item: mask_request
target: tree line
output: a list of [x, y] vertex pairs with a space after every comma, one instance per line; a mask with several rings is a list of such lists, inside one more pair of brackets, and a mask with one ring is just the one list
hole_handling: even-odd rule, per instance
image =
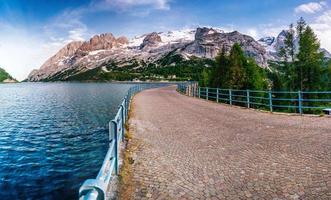
[[280, 61], [269, 63], [269, 67], [264, 69], [257, 65], [254, 59], [247, 57], [238, 43], [233, 45], [229, 53], [224, 48], [220, 51], [215, 60], [215, 67], [203, 70], [200, 76], [200, 84], [204, 86], [234, 89], [246, 89], [255, 90], [296, 91], [331, 90], [331, 62], [325, 60], [323, 52], [320, 51], [320, 43], [312, 28], [305, 22], [303, 18], [299, 18], [295, 27], [292, 23], [286, 32], [284, 46], [280, 48], [279, 53]]

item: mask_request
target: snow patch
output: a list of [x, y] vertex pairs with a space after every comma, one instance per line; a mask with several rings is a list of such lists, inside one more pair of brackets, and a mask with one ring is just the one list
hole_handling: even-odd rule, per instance
[[110, 72], [104, 65], [102, 68], [103, 71], [108, 73], [109, 72]]
[[[161, 38], [161, 40], [162, 42], [157, 46], [161, 46], [166, 44], [170, 44], [177, 43], [185, 41], [193, 41], [195, 37], [196, 30], [194, 29], [184, 29], [182, 30], [177, 30], [173, 31], [163, 32], [158, 33], [158, 34]], [[146, 36], [146, 34], [143, 35], [134, 37], [129, 42], [128, 47], [136, 47], [140, 46], [143, 42], [143, 41]]]
[[183, 29], [185, 30], [170, 31], [161, 33], [160, 36], [163, 43], [175, 43], [183, 41], [193, 41], [195, 37], [195, 32], [197, 32], [193, 29]]
[[93, 55], [91, 56], [96, 55], [100, 53], [106, 51], [104, 50], [97, 50], [89, 52], [89, 55]]

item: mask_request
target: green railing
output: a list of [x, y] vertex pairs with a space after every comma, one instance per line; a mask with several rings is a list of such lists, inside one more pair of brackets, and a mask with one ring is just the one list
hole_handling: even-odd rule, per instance
[[182, 93], [187, 95], [221, 103], [223, 103], [251, 108], [259, 109], [263, 110], [267, 110], [271, 112], [283, 112], [305, 114], [303, 113], [316, 114], [321, 114], [323, 110], [331, 108], [331, 91], [270, 91], [248, 90], [223, 89], [219, 88], [198, 87], [197, 84], [178, 84], [178, 90]]

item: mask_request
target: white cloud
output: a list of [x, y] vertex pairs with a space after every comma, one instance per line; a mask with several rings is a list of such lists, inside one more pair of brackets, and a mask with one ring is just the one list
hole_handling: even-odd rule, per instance
[[258, 30], [254, 28], [250, 28], [247, 30], [247, 34], [252, 37], [255, 38], [257, 38], [259, 34], [258, 35]]
[[84, 40], [90, 36], [91, 34], [88, 30], [87, 26], [83, 23], [80, 19], [82, 15], [83, 9], [78, 9], [76, 10], [68, 10], [50, 20], [44, 27], [44, 31], [46, 36], [52, 40], [54, 42], [59, 42], [65, 44], [72, 41], [83, 40]]
[[320, 2], [312, 2], [305, 4], [299, 5], [299, 6], [295, 8], [295, 13], [302, 13], [313, 14], [318, 12], [322, 10], [323, 10], [324, 7], [326, 7], [326, 2], [324, 1]]
[[252, 37], [256, 40], [258, 40], [264, 37], [270, 36], [277, 37], [279, 33], [283, 30], [288, 28], [289, 27], [285, 25], [267, 24], [261, 24], [254, 27], [237, 27], [233, 30], [237, 30]]
[[23, 27], [14, 27], [8, 24], [2, 23], [0, 25], [0, 66], [10, 73], [14, 77], [19, 80], [24, 80], [33, 68], [39, 68], [46, 59], [51, 55], [55, 53], [60, 48], [62, 44], [56, 44], [48, 41], [33, 33], [29, 32]]
[[149, 6], [155, 9], [164, 10], [168, 10], [170, 9], [169, 0], [105, 0], [106, 3], [110, 6], [125, 10], [126, 9], [138, 6]]
[[18, 80], [22, 80], [26, 78], [32, 69], [38, 69], [47, 59], [53, 55], [60, 49], [71, 41], [84, 40], [90, 37], [92, 33], [88, 31], [86, 25], [80, 21], [80, 13], [75, 10], [73, 11], [66, 11], [52, 19], [38, 32], [32, 28], [24, 26], [15, 26], [5, 22], [0, 22], [0, 67], [2, 67]]
[[83, 40], [87, 39], [95, 34], [82, 22], [81, 18], [87, 14], [103, 11], [111, 11], [128, 12], [132, 15], [139, 16], [145, 16], [149, 15], [150, 11], [154, 9], [161, 10], [170, 10], [169, 0], [103, 0], [100, 2], [92, 1], [92, 3], [87, 6], [80, 7], [73, 9], [64, 11], [46, 23], [42, 30], [38, 30], [38, 33], [29, 27], [13, 25], [6, 22], [0, 22], [0, 66], [10, 73], [12, 75], [19, 80], [25, 79], [31, 71], [33, 69], [37, 69], [51, 56], [68, 43], [72, 41]]
[[321, 46], [324, 48], [325, 48], [330, 51], [331, 51], [331, 10], [328, 10], [324, 12], [319, 16], [316, 19], [311, 25], [321, 42]]

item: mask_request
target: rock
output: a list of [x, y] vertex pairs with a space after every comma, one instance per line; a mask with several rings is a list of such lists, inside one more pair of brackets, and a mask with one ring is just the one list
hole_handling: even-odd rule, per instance
[[55, 73], [67, 68], [68, 67], [73, 63], [73, 57], [76, 53], [78, 48], [80, 48], [83, 43], [82, 41], [76, 41], [68, 44], [57, 52], [55, 55], [50, 58], [43, 64], [39, 70], [33, 70], [29, 75], [27, 79], [29, 81], [37, 81], [42, 80]]
[[97, 50], [108, 50], [113, 48], [117, 43], [116, 38], [110, 33], [106, 33], [104, 34], [96, 35], [91, 38], [90, 40], [85, 42], [81, 45], [77, 51], [79, 55], [84, 56], [88, 54], [88, 52], [94, 51]]
[[233, 45], [236, 43], [240, 44], [244, 51], [246, 55], [255, 58], [256, 62], [265, 68], [268, 64], [267, 63], [266, 49], [265, 51], [264, 47], [257, 42], [251, 37], [246, 35], [241, 34], [236, 31], [228, 33], [220, 32], [215, 30], [211, 28], [198, 28], [195, 36], [195, 40], [193, 44], [187, 47], [186, 52], [200, 57], [215, 58], [219, 51], [224, 47], [227, 52], [229, 52]]
[[324, 48], [322, 48], [321, 47], [320, 52], [323, 52], [324, 53], [324, 57], [328, 59], [330, 59], [331, 57], [331, 53]]
[[[179, 31], [171, 31], [163, 33], [159, 33], [155, 32], [140, 36], [135, 37], [129, 41], [126, 37], [120, 37], [116, 39], [111, 33], [102, 34], [93, 36], [90, 40], [83, 42], [72, 42], [67, 45], [43, 64], [39, 70], [35, 70], [30, 73], [27, 79], [29, 81], [52, 81], [67, 80], [71, 77], [99, 67], [104, 70], [106, 65], [112, 64], [112, 66], [119, 67], [135, 64], [137, 69], [141, 67], [146, 67], [149, 63], [156, 64], [170, 53], [174, 53], [184, 59], [188, 60], [194, 57], [214, 59], [218, 52], [224, 47], [229, 52], [234, 43], [239, 43], [242, 47], [246, 55], [253, 57], [260, 66], [265, 67], [267, 66], [268, 55], [264, 47], [250, 36], [244, 35], [236, 31], [228, 33], [215, 28], [205, 28], [201, 28]], [[177, 61], [173, 61], [170, 65], [175, 65]]]
[[[275, 39], [275, 37], [269, 37], [261, 38], [259, 41], [259, 43], [263, 46], [264, 46], [267, 51], [267, 55], [269, 60], [273, 60], [275, 61], [280, 60], [279, 55], [280, 50], [283, 48], [285, 48], [285, 44], [286, 36], [288, 32], [287, 30], [282, 30]], [[299, 51], [299, 39], [297, 35], [295, 35], [294, 40], [295, 53], [298, 53]], [[324, 53], [324, 57], [328, 59], [331, 58], [331, 55], [326, 49], [322, 48], [319, 51]], [[271, 39], [274, 38], [274, 40]]]
[[117, 44], [124, 45], [129, 43], [128, 39], [124, 36], [122, 36], [116, 39]]
[[8, 79], [3, 80], [3, 83], [16, 83], [17, 81], [13, 79], [8, 78]]
[[257, 40], [263, 44], [268, 45], [272, 45], [274, 43], [275, 39], [275, 37], [265, 37], [263, 38], [259, 39], [261, 40]]
[[154, 32], [149, 34], [144, 38], [142, 45], [141, 43], [140, 48], [141, 49], [147, 48], [149, 47], [153, 47], [157, 46], [161, 41], [162, 43], [161, 37], [157, 34], [159, 33]]

